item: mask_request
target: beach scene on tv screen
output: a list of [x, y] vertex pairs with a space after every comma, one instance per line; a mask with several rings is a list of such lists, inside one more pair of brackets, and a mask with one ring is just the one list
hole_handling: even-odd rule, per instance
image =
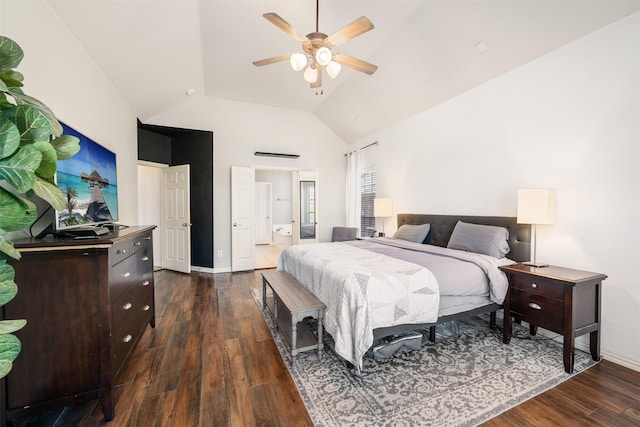
[[80, 141], [80, 151], [72, 158], [58, 162], [57, 167], [56, 181], [66, 200], [65, 208], [57, 213], [58, 228], [114, 221], [118, 219], [117, 188], [116, 163], [115, 154], [71, 128], [63, 123], [63, 134], [77, 136]]

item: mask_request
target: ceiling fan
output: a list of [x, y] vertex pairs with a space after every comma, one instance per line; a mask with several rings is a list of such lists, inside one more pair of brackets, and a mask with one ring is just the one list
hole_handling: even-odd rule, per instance
[[262, 66], [288, 60], [295, 71], [301, 71], [305, 66], [304, 79], [309, 83], [311, 88], [321, 90], [322, 82], [322, 70], [324, 69], [331, 78], [337, 77], [343, 65], [364, 73], [371, 75], [377, 70], [377, 66], [356, 58], [340, 53], [331, 51], [333, 48], [355, 37], [373, 29], [373, 25], [365, 16], [361, 17], [329, 36], [318, 30], [319, 0], [316, 0], [316, 31], [304, 36], [277, 14], [272, 12], [262, 16], [302, 44], [302, 53], [295, 53], [273, 57], [253, 62], [257, 66]]

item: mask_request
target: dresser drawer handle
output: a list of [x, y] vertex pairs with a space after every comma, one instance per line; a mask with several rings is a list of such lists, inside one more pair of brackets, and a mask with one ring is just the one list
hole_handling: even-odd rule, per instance
[[143, 311], [149, 311], [150, 307], [149, 305], [145, 305], [143, 308]]
[[535, 303], [529, 303], [528, 306], [533, 309], [537, 310], [541, 310], [542, 307], [539, 305]]
[[127, 310], [131, 309], [132, 305], [131, 303], [126, 303], [122, 308], [124, 309], [122, 310]]
[[126, 254], [126, 250], [124, 249], [119, 249], [115, 252], [117, 252], [117, 254]]
[[141, 242], [139, 241], [137, 241], [132, 244], [135, 246], [140, 246], [141, 244]]
[[150, 282], [149, 280], [145, 280], [142, 284], [142, 286], [147, 286], [151, 283]]
[[131, 274], [130, 272], [126, 272], [122, 274], [122, 278], [123, 277], [125, 278], [130, 276]]
[[533, 284], [532, 282], [531, 287], [535, 289], [536, 288], [538, 287], [538, 284], [534, 283]]
[[133, 337], [131, 336], [133, 335], [128, 334], [121, 340], [126, 343], [127, 343], [131, 341]]
[[151, 240], [151, 236], [146, 236], [144, 239], [148, 241]]
[[143, 258], [142, 256], [142, 261], [148, 261], [149, 259], [149, 257], [148, 256], [144, 256]]

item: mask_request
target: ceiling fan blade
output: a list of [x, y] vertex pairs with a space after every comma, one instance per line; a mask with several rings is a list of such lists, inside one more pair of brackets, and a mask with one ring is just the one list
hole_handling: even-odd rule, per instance
[[252, 62], [256, 66], [262, 66], [271, 64], [287, 60], [290, 58], [290, 55], [280, 55], [282, 56], [273, 57], [257, 61]]
[[338, 53], [334, 53], [334, 60], [340, 64], [354, 69], [361, 72], [371, 75], [377, 70], [377, 66], [362, 60], [344, 54]]
[[262, 16], [275, 25], [289, 35], [295, 39], [300, 42], [308, 42], [309, 40], [307, 37], [300, 33], [291, 25], [277, 14], [275, 13], [267, 13]]
[[362, 16], [356, 20], [349, 24], [344, 27], [328, 37], [325, 41], [329, 43], [333, 46], [338, 46], [346, 41], [364, 33], [373, 29], [374, 27], [367, 17]]

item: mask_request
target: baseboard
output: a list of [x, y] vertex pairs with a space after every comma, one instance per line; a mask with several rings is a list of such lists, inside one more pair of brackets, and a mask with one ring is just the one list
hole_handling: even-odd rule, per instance
[[[600, 353], [602, 358], [635, 371], [640, 372], [640, 361], [631, 359], [601, 347]], [[577, 337], [574, 344], [576, 348], [588, 353], [590, 352], [588, 337], [589, 336], [585, 335], [580, 337]], [[563, 343], [563, 336], [541, 328], [539, 328], [537, 333], [551, 338], [560, 343]]]

